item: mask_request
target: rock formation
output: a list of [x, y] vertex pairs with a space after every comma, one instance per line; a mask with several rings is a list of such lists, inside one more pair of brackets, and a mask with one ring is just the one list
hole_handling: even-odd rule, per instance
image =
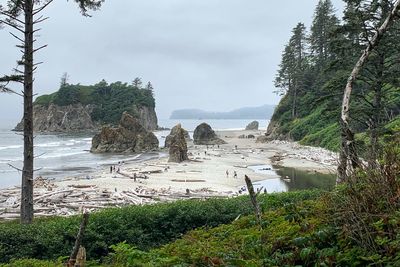
[[[83, 105], [79, 103], [71, 105], [61, 106], [52, 103], [48, 106], [34, 105], [33, 110], [33, 126], [35, 132], [68, 132], [91, 131], [97, 130], [100, 128], [99, 123], [94, 122], [91, 116], [94, 106], [92, 105]], [[157, 117], [153, 108], [143, 106], [136, 109], [138, 119], [145, 129], [149, 131], [157, 130]], [[23, 120], [13, 129], [16, 131], [23, 131]]]
[[208, 145], [225, 144], [226, 142], [218, 137], [212, 129], [211, 126], [206, 123], [201, 123], [203, 124], [198, 125], [195, 130], [193, 136], [195, 145]]
[[190, 137], [189, 133], [184, 129], [181, 126], [181, 124], [177, 124], [179, 125], [174, 126], [171, 130], [170, 134], [166, 137], [165, 142], [164, 148], [169, 148], [174, 135], [181, 131], [182, 129], [186, 142], [191, 140]]
[[[179, 163], [183, 161], [188, 160], [186, 139], [187, 131], [182, 128], [180, 124], [179, 124], [174, 127], [169, 136], [170, 137], [169, 146], [169, 162], [174, 162]], [[171, 133], [173, 132], [174, 134]]]
[[158, 129], [158, 122], [155, 110], [152, 108], [146, 106], [142, 106], [138, 108], [136, 108], [136, 109], [138, 116], [137, 116], [141, 125], [147, 130], [149, 131], [153, 131]]
[[259, 122], [257, 121], [253, 121], [247, 125], [245, 129], [246, 130], [258, 130], [259, 126]]
[[[33, 126], [35, 132], [69, 132], [88, 131], [97, 129], [96, 124], [92, 120], [90, 114], [93, 108], [90, 104], [85, 106], [79, 103], [79, 104], [70, 105], [66, 106], [58, 106], [54, 104], [50, 104], [48, 107], [39, 105], [35, 105], [33, 109]], [[16, 131], [23, 131], [23, 120], [13, 129]]]
[[126, 112], [125, 111], [122, 115], [119, 126], [115, 128], [109, 127], [103, 127], [100, 133], [97, 134], [93, 137], [92, 142], [91, 152], [98, 153], [106, 153], [104, 152], [118, 153], [125, 152], [123, 153], [135, 152], [150, 151], [158, 149], [158, 139], [153, 133], [148, 131], [140, 124], [138, 120]]

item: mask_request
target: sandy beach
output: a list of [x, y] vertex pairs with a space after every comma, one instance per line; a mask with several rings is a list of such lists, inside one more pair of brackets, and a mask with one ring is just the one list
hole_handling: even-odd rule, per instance
[[[279, 176], [268, 176], [254, 172], [247, 167], [253, 165], [269, 165], [273, 164], [316, 172], [334, 173], [336, 168], [336, 154], [323, 149], [303, 146], [293, 143], [282, 141], [275, 141], [268, 143], [256, 143], [256, 139], [238, 138], [242, 135], [252, 135], [256, 137], [264, 133], [260, 131], [219, 131], [218, 136], [227, 142], [227, 144], [210, 146], [195, 146], [192, 141], [188, 143], [189, 156], [190, 160], [179, 164], [168, 162], [168, 156], [140, 163], [125, 163], [120, 165], [116, 162], [116, 169], [120, 168], [120, 173], [114, 172], [110, 173], [109, 166], [104, 167], [103, 171], [94, 175], [95, 179], [65, 180], [55, 183], [61, 187], [74, 184], [87, 185], [95, 185], [103, 189], [122, 190], [139, 185], [152, 189], [171, 188], [175, 190], [197, 189], [206, 188], [217, 191], [237, 191], [238, 187], [244, 184], [244, 174], [248, 175], [253, 181], [263, 180], [270, 178], [275, 178]], [[149, 179], [140, 179], [136, 182], [127, 176], [133, 177], [134, 173], [138, 175], [145, 174]], [[282, 159], [271, 163], [275, 159]], [[234, 172], [238, 174], [234, 179]]]
[[[274, 141], [267, 143], [257, 143], [256, 138], [264, 133], [261, 131], [243, 131], [220, 131], [216, 134], [228, 143], [223, 145], [205, 146], [194, 145], [192, 141], [188, 143], [189, 161], [178, 164], [168, 162], [168, 153], [166, 149], [159, 158], [142, 162], [126, 162], [119, 164], [115, 162], [116, 171], [110, 172], [110, 166], [104, 166], [102, 170], [87, 176], [71, 178], [66, 178], [60, 181], [47, 181], [41, 178], [35, 185], [35, 213], [40, 216], [55, 215], [70, 215], [79, 212], [82, 208], [97, 209], [110, 206], [118, 206], [130, 204], [142, 204], [186, 198], [229, 197], [238, 195], [238, 191], [244, 184], [244, 175], [248, 175], [254, 181], [280, 178], [272, 171], [270, 175], [258, 173], [247, 167], [254, 165], [276, 165], [295, 168], [320, 173], [335, 173], [337, 158], [335, 153], [319, 148], [303, 146], [291, 142], [281, 141]], [[0, 218], [12, 218], [18, 214], [19, 200], [19, 188], [0, 190]], [[252, 134], [255, 138], [242, 138]], [[136, 174], [137, 180], [132, 179]]]

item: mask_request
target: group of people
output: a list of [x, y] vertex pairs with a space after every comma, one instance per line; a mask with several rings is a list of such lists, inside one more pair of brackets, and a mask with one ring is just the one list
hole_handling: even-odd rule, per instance
[[[233, 171], [233, 178], [237, 178], [237, 172], [235, 171]], [[226, 177], [229, 178], [229, 170], [226, 170]]]
[[116, 165], [111, 165], [110, 168], [110, 173], [114, 173], [112, 172], [116, 173], [114, 172], [118, 173], [120, 172], [120, 168], [121, 164], [125, 163], [120, 161], [118, 163], [118, 167], [114, 166]]

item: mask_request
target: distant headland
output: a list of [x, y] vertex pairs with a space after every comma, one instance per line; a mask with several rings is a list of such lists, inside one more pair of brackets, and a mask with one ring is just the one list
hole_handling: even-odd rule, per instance
[[272, 116], [275, 106], [276, 105], [264, 105], [257, 107], [245, 107], [237, 109], [227, 112], [214, 112], [206, 111], [198, 109], [184, 109], [176, 110], [171, 113], [170, 119], [268, 119]]

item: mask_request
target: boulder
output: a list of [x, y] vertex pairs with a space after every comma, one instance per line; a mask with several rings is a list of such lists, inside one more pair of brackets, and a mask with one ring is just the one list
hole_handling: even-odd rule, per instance
[[189, 133], [184, 129], [181, 126], [181, 124], [177, 124], [179, 125], [174, 126], [171, 130], [170, 134], [166, 137], [165, 142], [165, 143], [164, 147], [166, 148], [170, 147], [170, 146], [173, 136], [182, 130], [185, 138], [186, 142], [191, 140], [190, 137]]
[[102, 128], [101, 132], [95, 135], [92, 140], [91, 152], [96, 153], [125, 153], [149, 151], [158, 149], [158, 139], [153, 133], [148, 131], [141, 125], [137, 119], [125, 111], [122, 116], [118, 127], [115, 128], [107, 126]]
[[169, 145], [169, 162], [174, 162], [179, 163], [183, 161], [188, 160], [188, 156], [187, 152], [188, 152], [186, 140], [186, 136], [187, 132], [183, 128], [182, 129], [180, 123], [173, 128], [174, 132], [173, 136], [171, 130]]
[[246, 130], [258, 130], [259, 126], [259, 122], [257, 121], [253, 121], [247, 125], [245, 129]]
[[226, 144], [226, 142], [218, 137], [212, 129], [211, 126], [206, 123], [201, 123], [203, 124], [198, 125], [195, 130], [193, 136], [195, 145], [209, 145]]

